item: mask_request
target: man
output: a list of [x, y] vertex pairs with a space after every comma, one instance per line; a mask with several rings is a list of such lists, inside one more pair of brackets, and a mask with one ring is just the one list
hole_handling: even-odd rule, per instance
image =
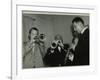
[[54, 40], [51, 45], [52, 46], [47, 49], [47, 53], [45, 57], [45, 61], [47, 65], [53, 67], [60, 66], [64, 66], [65, 54], [66, 56], [65, 47], [67, 51], [67, 49], [68, 45], [66, 44], [67, 45], [63, 44], [63, 39], [61, 35], [57, 34], [54, 38]]
[[37, 28], [33, 27], [29, 30], [29, 37], [28, 35], [29, 41], [25, 42], [27, 43], [23, 45], [25, 46], [23, 46], [24, 48], [23, 63], [23, 68], [35, 68], [44, 67], [43, 57], [44, 51], [45, 53], [43, 45], [40, 44], [42, 43], [40, 43], [38, 38], [36, 37], [39, 36], [39, 30]]
[[89, 31], [88, 27], [84, 25], [84, 23], [83, 19], [79, 17], [75, 17], [72, 21], [72, 23], [74, 31], [76, 31], [80, 36], [77, 38], [79, 39], [77, 44], [74, 50], [75, 51], [74, 58], [73, 63], [74, 61], [74, 65], [89, 65]]

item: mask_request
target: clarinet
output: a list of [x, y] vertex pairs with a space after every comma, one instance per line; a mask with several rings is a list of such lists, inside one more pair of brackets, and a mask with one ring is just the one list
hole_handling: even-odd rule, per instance
[[67, 53], [65, 57], [65, 65], [66, 63], [69, 58], [70, 53], [74, 53], [73, 49], [72, 48], [68, 48], [70, 49], [66, 50], [66, 54]]

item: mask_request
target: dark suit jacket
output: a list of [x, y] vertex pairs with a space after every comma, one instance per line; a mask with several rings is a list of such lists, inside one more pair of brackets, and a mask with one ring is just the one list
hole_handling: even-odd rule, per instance
[[[51, 53], [52, 48], [51, 47], [47, 49], [47, 52], [45, 56], [45, 61], [48, 66], [59, 66], [59, 65], [63, 66], [64, 64], [65, 57], [66, 53], [64, 50], [64, 49], [61, 48], [61, 53], [58, 49], [58, 47], [54, 49], [54, 51], [55, 52]], [[64, 44], [64, 46], [67, 50], [66, 44]], [[67, 46], [68, 46], [68, 45], [67, 44]]]
[[89, 29], [86, 29], [83, 34], [80, 35], [78, 43], [75, 49], [75, 54], [74, 61], [74, 65], [89, 65]]

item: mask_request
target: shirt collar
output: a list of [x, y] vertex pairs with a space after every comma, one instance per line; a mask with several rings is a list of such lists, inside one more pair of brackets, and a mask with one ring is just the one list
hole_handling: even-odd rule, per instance
[[84, 32], [88, 27], [85, 27], [81, 32], [82, 35]]

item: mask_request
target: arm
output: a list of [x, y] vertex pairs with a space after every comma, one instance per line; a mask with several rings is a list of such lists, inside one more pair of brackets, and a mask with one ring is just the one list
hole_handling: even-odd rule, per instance
[[45, 44], [43, 43], [41, 43], [38, 45], [42, 56], [44, 59], [45, 53]]
[[32, 43], [28, 42], [27, 43], [23, 45], [23, 61], [27, 55], [32, 51], [33, 47]]

